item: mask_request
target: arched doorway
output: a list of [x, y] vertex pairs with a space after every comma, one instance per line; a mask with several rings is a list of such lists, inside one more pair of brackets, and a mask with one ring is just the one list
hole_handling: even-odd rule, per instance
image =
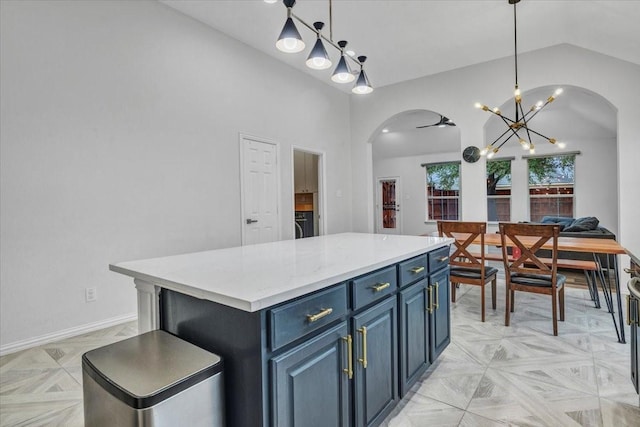
[[375, 233], [404, 234], [422, 234], [428, 231], [425, 226], [426, 200], [426, 178], [423, 164], [441, 161], [452, 157], [459, 158], [460, 144], [460, 132], [453, 119], [443, 114], [429, 110], [409, 110], [397, 114], [384, 121], [376, 130], [370, 139], [372, 145], [374, 198]]

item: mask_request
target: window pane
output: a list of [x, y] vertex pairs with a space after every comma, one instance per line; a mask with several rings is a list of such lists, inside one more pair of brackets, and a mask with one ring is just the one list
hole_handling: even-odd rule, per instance
[[444, 164], [432, 165], [426, 167], [427, 177], [427, 220], [459, 220], [460, 172], [460, 167], [459, 163]]
[[487, 214], [488, 221], [510, 221], [511, 216], [510, 212], [511, 204], [511, 160], [493, 160], [487, 161], [486, 168], [487, 198]]
[[562, 156], [535, 158], [528, 159], [529, 177], [530, 221], [539, 222], [543, 216], [555, 216], [574, 217], [574, 187], [575, 155], [570, 156]]

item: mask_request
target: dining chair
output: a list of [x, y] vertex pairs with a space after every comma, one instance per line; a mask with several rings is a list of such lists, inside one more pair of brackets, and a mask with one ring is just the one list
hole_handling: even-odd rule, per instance
[[[491, 281], [492, 303], [492, 308], [496, 310], [496, 281], [498, 270], [494, 267], [486, 265], [485, 260], [484, 234], [486, 233], [486, 222], [438, 221], [437, 225], [440, 237], [449, 237], [454, 239], [454, 250], [450, 257], [451, 302], [455, 303], [456, 297], [456, 289], [459, 283], [481, 286], [481, 321], [485, 321], [485, 284]], [[477, 251], [471, 252], [472, 241], [480, 237], [479, 254]], [[455, 233], [463, 236], [464, 241], [455, 240]]]
[[[515, 291], [519, 291], [551, 295], [552, 303], [553, 335], [558, 336], [558, 322], [557, 313], [559, 303], [560, 320], [564, 321], [565, 316], [564, 301], [564, 285], [567, 277], [557, 273], [557, 262], [559, 226], [555, 225], [499, 223], [499, 229], [501, 238], [506, 287], [505, 326], [510, 326], [510, 313], [514, 312], [515, 306]], [[551, 258], [542, 259], [536, 256], [535, 252], [550, 240], [552, 241], [552, 249]], [[513, 251], [516, 255], [509, 256], [507, 247], [518, 248], [520, 253]]]

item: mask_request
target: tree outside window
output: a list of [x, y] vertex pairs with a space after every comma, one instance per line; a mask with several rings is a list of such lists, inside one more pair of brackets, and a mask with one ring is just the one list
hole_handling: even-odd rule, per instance
[[499, 221], [507, 222], [511, 220], [511, 159], [497, 159], [495, 160], [487, 160], [486, 165], [487, 201], [487, 214], [488, 221], [500, 222]]
[[575, 155], [563, 155], [548, 157], [534, 157], [528, 159], [529, 181], [530, 221], [535, 222], [540, 222], [543, 216], [552, 216], [573, 217], [574, 213]]
[[451, 163], [428, 164], [426, 165], [427, 203], [426, 209], [427, 213], [426, 220], [458, 220], [460, 216], [460, 162], [453, 162]]

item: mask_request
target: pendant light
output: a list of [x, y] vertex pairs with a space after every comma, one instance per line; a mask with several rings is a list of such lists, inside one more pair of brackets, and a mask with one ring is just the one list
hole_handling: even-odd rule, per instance
[[355, 80], [355, 76], [350, 69], [346, 60], [344, 50], [347, 45], [347, 41], [342, 40], [337, 43], [340, 48], [341, 55], [337, 66], [330, 80], [340, 84], [353, 82]]
[[[554, 138], [550, 138], [534, 130], [530, 126], [530, 121], [545, 107], [556, 99], [556, 97], [562, 93], [562, 88], [558, 88], [545, 102], [539, 101], [530, 108], [526, 113], [522, 107], [522, 97], [521, 90], [518, 85], [517, 25], [516, 5], [521, 0], [507, 0], [509, 5], [513, 5], [514, 37], [514, 57], [515, 79], [514, 101], [515, 105], [515, 118], [506, 117], [497, 107], [491, 109], [486, 105], [479, 103], [474, 104], [476, 108], [489, 112], [501, 118], [507, 128], [506, 130], [485, 148], [481, 150], [480, 154], [490, 159], [513, 137], [517, 139], [520, 145], [524, 150], [528, 150], [530, 154], [535, 154], [535, 148], [532, 138], [532, 134], [546, 140], [551, 144], [555, 145], [558, 141]], [[567, 145], [561, 142], [557, 144], [557, 148], [563, 148]]]
[[[330, 79], [336, 83], [349, 83], [355, 81], [355, 76], [348, 65], [348, 61], [352, 61], [361, 67], [356, 84], [352, 89], [353, 94], [366, 94], [374, 91], [363, 69], [363, 64], [367, 56], [360, 56], [356, 59], [354, 54], [345, 55], [346, 41], [340, 41], [336, 44], [333, 40], [332, 21], [332, 0], [328, 0], [329, 8], [329, 38], [325, 37], [321, 32], [324, 26], [324, 22], [314, 22], [313, 26], [309, 24], [292, 12], [296, 0], [282, 0], [287, 10], [287, 19], [275, 46], [283, 52], [288, 53], [301, 52], [306, 46], [294, 23], [294, 19], [316, 34], [316, 41], [307, 58], [306, 65], [312, 69], [323, 70], [332, 66], [332, 62], [325, 48], [323, 40], [340, 52], [340, 59]], [[267, 3], [273, 3], [273, 0], [263, 0]]]
[[292, 19], [292, 8], [295, 4], [295, 0], [283, 0], [284, 3], [287, 8], [287, 19], [278, 39], [275, 46], [281, 51], [287, 53], [296, 53], [301, 51], [305, 48], [305, 44]]
[[353, 93], [358, 94], [367, 94], [372, 92], [373, 90], [371, 86], [364, 70], [363, 65], [367, 58], [366, 56], [359, 56], [358, 59], [361, 69], [357, 80], [355, 85], [352, 90]]
[[306, 62], [306, 65], [310, 68], [318, 70], [322, 70], [331, 67], [332, 63], [322, 42], [321, 36], [320, 32], [324, 26], [324, 22], [315, 22], [313, 25], [317, 33], [317, 39], [315, 44], [310, 53]]

